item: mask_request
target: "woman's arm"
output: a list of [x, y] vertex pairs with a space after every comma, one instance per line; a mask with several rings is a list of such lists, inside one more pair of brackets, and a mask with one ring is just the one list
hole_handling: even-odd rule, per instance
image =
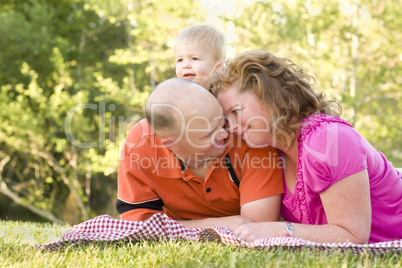
[[[292, 223], [294, 230], [293, 236], [312, 241], [321, 243], [328, 242], [350, 242], [358, 244], [363, 244], [368, 242], [371, 229], [371, 215], [370, 188], [367, 170], [363, 170], [347, 177], [335, 183], [320, 195], [327, 218], [328, 225], [314, 225], [298, 224]], [[251, 242], [257, 239], [269, 237], [276, 237], [283, 236], [286, 224], [283, 222], [265, 222], [261, 223], [249, 223], [243, 224], [233, 232], [239, 237], [247, 242]]]
[[367, 170], [363, 170], [347, 177], [335, 183], [320, 195], [329, 225], [333, 226], [336, 236], [330, 237], [333, 239], [338, 237], [343, 241], [347, 241], [359, 244], [368, 242], [371, 229], [371, 213], [370, 190], [369, 180]]

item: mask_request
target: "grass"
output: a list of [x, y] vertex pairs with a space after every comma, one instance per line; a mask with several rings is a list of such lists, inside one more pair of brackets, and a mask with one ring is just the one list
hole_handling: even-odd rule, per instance
[[70, 246], [54, 252], [43, 252], [35, 248], [34, 244], [51, 242], [60, 236], [68, 227], [55, 224], [45, 224], [25, 222], [5, 221], [0, 221], [0, 267], [117, 267], [260, 267], [402, 267], [402, 253], [370, 256], [364, 253], [354, 255], [349, 252], [337, 252], [329, 254], [323, 252], [306, 249], [295, 251], [283, 249], [248, 249], [210, 242], [205, 243], [188, 241], [151, 241], [108, 243], [93, 243], [84, 245]]

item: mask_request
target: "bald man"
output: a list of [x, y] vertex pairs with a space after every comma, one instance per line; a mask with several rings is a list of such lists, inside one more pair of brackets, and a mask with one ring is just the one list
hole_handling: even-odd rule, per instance
[[214, 96], [198, 84], [185, 79], [173, 78], [159, 84], [148, 99], [145, 110], [147, 118], [135, 124], [129, 132], [121, 152], [118, 177], [118, 198], [116, 206], [122, 220], [144, 221], [156, 213], [162, 213], [186, 226], [195, 228], [207, 226], [227, 225], [232, 229], [245, 222], [254, 221], [277, 221], [279, 217], [281, 197], [283, 188], [281, 167], [277, 151], [272, 148], [250, 149], [244, 142], [229, 134], [225, 129], [226, 122], [221, 106]]

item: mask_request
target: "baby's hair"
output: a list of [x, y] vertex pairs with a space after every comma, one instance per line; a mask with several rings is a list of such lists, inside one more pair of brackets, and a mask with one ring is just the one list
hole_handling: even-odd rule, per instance
[[211, 45], [216, 52], [217, 60], [226, 60], [226, 41], [225, 34], [221, 31], [213, 26], [202, 24], [197, 24], [185, 28], [175, 39], [175, 43], [182, 42], [197, 42], [203, 39], [208, 39]]

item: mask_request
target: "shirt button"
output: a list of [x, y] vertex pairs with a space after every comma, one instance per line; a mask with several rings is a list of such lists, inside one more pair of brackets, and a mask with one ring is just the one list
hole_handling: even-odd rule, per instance
[[211, 192], [211, 188], [207, 188], [206, 191], [207, 193]]

